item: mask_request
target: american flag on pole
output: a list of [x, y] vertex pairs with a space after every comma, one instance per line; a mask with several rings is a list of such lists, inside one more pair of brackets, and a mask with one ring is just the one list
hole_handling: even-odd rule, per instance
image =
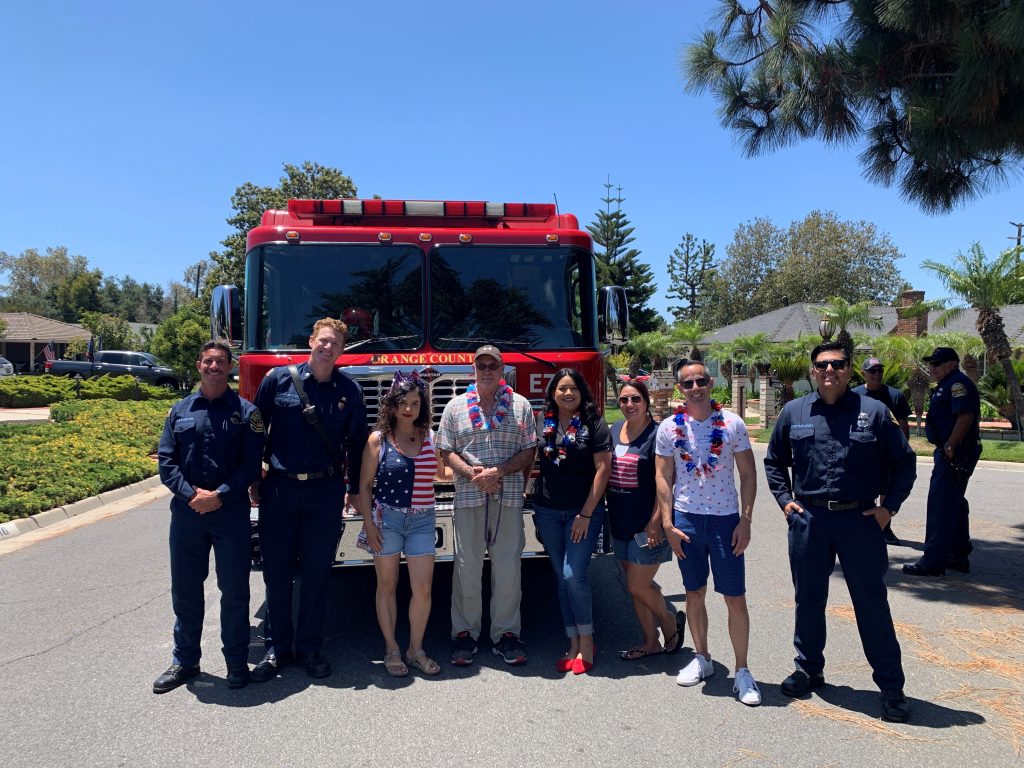
[[91, 362], [94, 361], [94, 352], [95, 350], [94, 337], [90, 336], [89, 341], [87, 347], [86, 356], [87, 360]]
[[52, 340], [44, 348], [43, 352], [46, 362], [52, 362], [55, 358], [55, 346]]

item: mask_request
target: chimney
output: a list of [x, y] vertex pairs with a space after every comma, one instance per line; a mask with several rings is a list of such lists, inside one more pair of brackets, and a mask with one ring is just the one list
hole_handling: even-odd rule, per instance
[[928, 313], [927, 309], [917, 316], [905, 317], [903, 310], [924, 301], [925, 291], [907, 290], [900, 295], [897, 313], [898, 320], [895, 335], [913, 338], [923, 335], [928, 329]]

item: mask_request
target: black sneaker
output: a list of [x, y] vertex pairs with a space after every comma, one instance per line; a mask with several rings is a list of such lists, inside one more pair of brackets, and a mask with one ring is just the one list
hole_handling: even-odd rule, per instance
[[882, 719], [889, 722], [904, 723], [909, 719], [909, 704], [902, 690], [882, 690], [881, 696]]
[[153, 693], [160, 694], [168, 692], [184, 684], [189, 680], [200, 674], [200, 665], [185, 666], [174, 663], [160, 676], [154, 681], [153, 688]]
[[527, 657], [525, 651], [525, 645], [514, 633], [507, 632], [502, 635], [497, 644], [492, 647], [492, 652], [502, 658], [508, 665], [521, 665], [527, 663]]
[[228, 688], [235, 689], [243, 688], [250, 682], [251, 674], [247, 663], [242, 662], [238, 664], [232, 664], [228, 665], [226, 679]]
[[810, 692], [811, 689], [818, 688], [824, 685], [825, 680], [822, 673], [818, 673], [813, 675], [809, 675], [801, 669], [797, 669], [781, 683], [780, 689], [783, 694], [789, 697], [800, 697]]
[[468, 631], [462, 631], [457, 634], [451, 656], [451, 663], [456, 666], [469, 666], [473, 664], [477, 650], [477, 644]]

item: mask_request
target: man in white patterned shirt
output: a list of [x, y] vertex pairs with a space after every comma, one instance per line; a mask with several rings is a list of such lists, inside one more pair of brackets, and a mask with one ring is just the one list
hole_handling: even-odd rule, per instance
[[[747, 666], [749, 618], [745, 597], [745, 571], [743, 554], [750, 541], [752, 513], [756, 490], [756, 468], [746, 427], [742, 419], [711, 400], [713, 380], [703, 362], [686, 361], [678, 368], [677, 379], [685, 404], [660, 424], [656, 440], [656, 484], [663, 525], [668, 539], [678, 558], [686, 594], [686, 605], [695, 651], [694, 659], [678, 673], [678, 685], [693, 686], [715, 673], [708, 648], [708, 620], [705, 600], [709, 573], [713, 573], [715, 590], [723, 595], [728, 611], [728, 626], [736, 661], [734, 690], [741, 702], [751, 707], [761, 704], [761, 694]], [[733, 472], [734, 465], [739, 473], [740, 489], [738, 497]]]
[[470, 666], [474, 661], [482, 619], [482, 572], [485, 553], [491, 557], [490, 633], [494, 652], [509, 664], [524, 664], [527, 659], [521, 639], [521, 559], [525, 541], [523, 510], [525, 475], [533, 466], [536, 449], [536, 426], [530, 403], [504, 383], [502, 354], [494, 345], [483, 345], [474, 354], [475, 382], [465, 394], [453, 398], [445, 407], [439, 427], [437, 443], [442, 460], [454, 472], [456, 489], [453, 518], [455, 550], [451, 604], [452, 634], [455, 643], [450, 662], [457, 666]]

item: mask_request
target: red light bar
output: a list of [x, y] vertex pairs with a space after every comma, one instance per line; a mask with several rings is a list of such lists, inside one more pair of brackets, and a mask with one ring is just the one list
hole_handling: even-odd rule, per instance
[[295, 199], [288, 201], [288, 212], [298, 218], [314, 218], [318, 216], [416, 216], [463, 217], [498, 219], [514, 219], [518, 218], [541, 219], [551, 218], [556, 215], [555, 205], [548, 203], [502, 203], [479, 201], [418, 201], [346, 198], [327, 200]]

